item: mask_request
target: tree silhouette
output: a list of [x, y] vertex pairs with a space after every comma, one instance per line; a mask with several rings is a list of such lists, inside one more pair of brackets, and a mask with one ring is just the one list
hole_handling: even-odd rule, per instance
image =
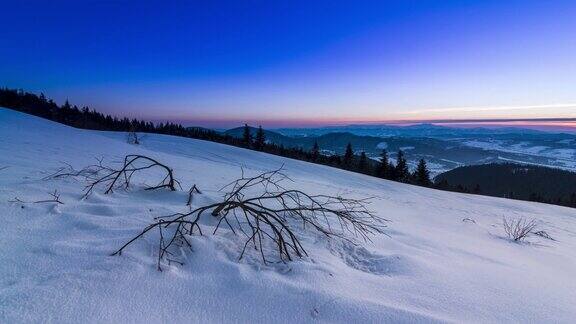
[[475, 184], [477, 185], [474, 187], [473, 193], [478, 194], [482, 193], [481, 192], [481, 188], [479, 184]]
[[246, 147], [250, 148], [252, 144], [252, 137], [251, 133], [250, 128], [247, 124], [244, 125], [243, 136], [243, 143]]
[[345, 153], [342, 162], [344, 168], [348, 169], [352, 168], [354, 158], [354, 154], [351, 143], [348, 143], [346, 147]]
[[400, 149], [397, 154], [397, 162], [395, 170], [395, 173], [397, 181], [404, 182], [408, 182], [409, 180], [409, 171], [408, 167], [407, 162], [404, 156], [404, 152]]
[[428, 169], [427, 170], [427, 165], [424, 159], [420, 159], [417, 169], [415, 173], [415, 178], [416, 184], [420, 185], [421, 186], [430, 186], [431, 184], [430, 173]]
[[389, 172], [390, 167], [388, 159], [388, 154], [386, 149], [383, 149], [380, 155], [380, 160], [377, 167], [377, 171], [376, 175], [379, 177], [384, 178], [389, 178]]
[[359, 171], [363, 173], [368, 173], [369, 169], [367, 157], [365, 152], [363, 151], [362, 151], [359, 158], [358, 167]]
[[261, 151], [264, 149], [265, 143], [265, 134], [263, 128], [262, 130], [262, 126], [259, 126], [258, 131], [257, 131], [254, 143], [254, 148], [257, 150]]
[[312, 149], [311, 152], [312, 161], [316, 162], [319, 160], [320, 154], [320, 149], [317, 141], [315, 141]]

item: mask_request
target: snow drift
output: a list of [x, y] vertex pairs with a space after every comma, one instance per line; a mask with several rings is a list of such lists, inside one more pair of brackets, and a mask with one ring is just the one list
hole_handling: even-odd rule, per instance
[[[31, 322], [75, 323], [80, 322], [291, 322], [572, 322], [576, 316], [576, 210], [548, 205], [438, 191], [396, 183], [335, 169], [214, 143], [161, 135], [145, 135], [140, 146], [126, 144], [125, 134], [79, 130], [5, 109], [0, 109], [0, 307], [0, 323]], [[97, 190], [82, 201], [83, 184], [71, 178], [47, 181], [42, 179], [66, 163], [78, 168], [94, 163], [96, 157], [115, 162], [128, 154], [142, 154], [153, 157], [172, 167], [176, 176], [185, 186], [198, 185], [203, 193], [194, 198], [196, 204], [207, 204], [218, 200], [222, 193], [217, 190], [240, 176], [241, 166], [246, 172], [257, 173], [276, 169], [282, 165], [294, 181], [291, 186], [309, 192], [358, 197], [373, 197], [370, 208], [390, 221], [384, 235], [374, 236], [372, 243], [352, 244], [324, 238], [307, 232], [300, 233], [310, 257], [289, 263], [264, 266], [254, 254], [238, 261], [240, 242], [230, 231], [191, 237], [195, 251], [185, 253], [185, 264], [169, 266], [166, 271], [158, 272], [155, 265], [155, 235], [142, 239], [120, 256], [109, 255], [157, 217], [186, 210], [186, 191], [144, 191], [141, 186], [107, 195]], [[502, 217], [534, 218], [556, 241], [533, 236], [521, 245], [506, 239], [502, 226]], [[31, 203], [48, 198], [56, 189], [63, 203]]]

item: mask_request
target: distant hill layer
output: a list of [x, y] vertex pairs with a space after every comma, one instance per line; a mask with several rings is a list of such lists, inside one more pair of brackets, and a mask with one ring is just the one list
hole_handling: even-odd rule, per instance
[[[484, 151], [477, 148], [472, 148], [436, 139], [425, 138], [382, 137], [357, 135], [347, 132], [335, 132], [316, 136], [296, 137], [286, 136], [273, 131], [265, 130], [266, 139], [271, 142], [288, 147], [300, 147], [306, 150], [310, 150], [316, 141], [322, 150], [331, 152], [335, 154], [343, 154], [348, 143], [350, 143], [356, 152], [364, 151], [369, 155], [375, 156], [379, 155], [383, 148], [393, 153], [401, 149], [405, 151], [409, 157], [412, 151], [418, 151], [418, 155], [426, 155], [433, 156], [440, 153], [447, 154], [447, 152], [452, 151], [449, 157], [457, 160], [466, 160], [466, 155], [471, 155], [469, 162], [473, 162], [478, 154], [473, 154]], [[224, 134], [240, 138], [243, 134], [243, 127], [239, 127], [228, 130]], [[250, 127], [252, 135], [256, 133], [256, 128]]]
[[[351, 143], [355, 152], [365, 151], [368, 157], [377, 159], [383, 149], [387, 149], [393, 159], [400, 148], [404, 151], [411, 167], [414, 168], [419, 159], [425, 159], [434, 175], [465, 165], [473, 165], [504, 162], [534, 164], [571, 170], [576, 170], [576, 137], [572, 134], [556, 134], [526, 130], [522, 132], [517, 129], [513, 132], [508, 129], [460, 129], [426, 125], [419, 126], [378, 128], [372, 127], [350, 127], [271, 131], [265, 130], [267, 141], [280, 145], [310, 150], [317, 141], [323, 154], [343, 154], [347, 144]], [[238, 138], [242, 138], [243, 126], [226, 131], [225, 133]], [[256, 133], [257, 128], [251, 128], [252, 134]], [[330, 129], [330, 133], [323, 132]]]

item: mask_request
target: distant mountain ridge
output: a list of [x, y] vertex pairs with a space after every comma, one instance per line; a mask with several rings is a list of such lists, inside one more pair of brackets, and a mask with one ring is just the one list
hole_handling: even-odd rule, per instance
[[546, 132], [537, 130], [511, 127], [496, 127], [492, 128], [486, 127], [475, 127], [467, 128], [443, 126], [427, 123], [407, 125], [357, 125], [331, 126], [312, 128], [282, 128], [274, 130], [279, 133], [290, 136], [316, 136], [333, 132], [349, 132], [356, 135], [383, 136], [425, 137], [447, 137], [470, 136], [502, 134], [526, 134], [539, 135], [564, 134], [574, 136], [574, 134], [568, 134], [561, 132]]
[[[429, 162], [429, 167], [434, 175], [464, 165], [472, 165], [506, 161], [544, 165], [572, 170], [576, 170], [576, 135], [549, 133], [535, 131], [494, 133], [488, 129], [468, 129], [464, 130], [425, 124], [402, 127], [390, 127], [396, 130], [401, 129], [402, 134], [376, 136], [363, 134], [378, 134], [368, 131], [374, 127], [366, 126], [356, 129], [351, 126], [329, 128], [332, 132], [322, 133], [326, 128], [316, 129], [310, 133], [294, 134], [290, 136], [276, 131], [264, 130], [268, 141], [280, 145], [310, 150], [316, 141], [324, 154], [343, 154], [349, 142], [356, 152], [364, 151], [369, 158], [377, 159], [384, 148], [388, 151], [393, 160], [397, 151], [401, 149], [405, 152], [410, 165], [414, 167], [419, 159], [424, 159]], [[243, 132], [243, 126], [226, 131], [225, 134], [241, 139]], [[255, 134], [257, 128], [251, 128], [251, 132]], [[307, 132], [301, 128], [299, 132]], [[435, 134], [428, 136], [431, 131]]]

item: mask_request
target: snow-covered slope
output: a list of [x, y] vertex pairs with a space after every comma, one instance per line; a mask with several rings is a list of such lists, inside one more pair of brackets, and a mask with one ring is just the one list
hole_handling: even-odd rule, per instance
[[[123, 134], [79, 130], [0, 108], [0, 323], [47, 322], [63, 323], [96, 322], [136, 323], [151, 322], [492, 322], [573, 322], [576, 316], [576, 210], [548, 205], [437, 191], [385, 181], [340, 170], [213, 143], [160, 135], [146, 135], [141, 146], [128, 145]], [[275, 169], [283, 164], [295, 187], [306, 191], [374, 198], [370, 208], [389, 220], [387, 234], [374, 237], [373, 242], [358, 246], [330, 241], [302, 232], [310, 257], [287, 265], [263, 266], [255, 257], [237, 261], [240, 242], [230, 231], [193, 238], [194, 252], [187, 252], [186, 265], [167, 267], [168, 271], [158, 272], [155, 266], [154, 234], [139, 242], [122, 255], [113, 257], [108, 255], [158, 216], [185, 210], [186, 192], [132, 190], [105, 195], [100, 191], [81, 201], [83, 184], [71, 179], [45, 181], [41, 179], [67, 162], [78, 168], [94, 163], [94, 157], [117, 160], [130, 153], [146, 154], [170, 165], [186, 188], [196, 183], [204, 192], [196, 198], [196, 204], [213, 202], [221, 197], [220, 187], [240, 176], [240, 167], [251, 173]], [[556, 241], [532, 237], [527, 244], [517, 244], [505, 239], [501, 224], [503, 216], [537, 218]], [[61, 193], [62, 205], [8, 202], [16, 197], [24, 201], [43, 200], [55, 189]]]

